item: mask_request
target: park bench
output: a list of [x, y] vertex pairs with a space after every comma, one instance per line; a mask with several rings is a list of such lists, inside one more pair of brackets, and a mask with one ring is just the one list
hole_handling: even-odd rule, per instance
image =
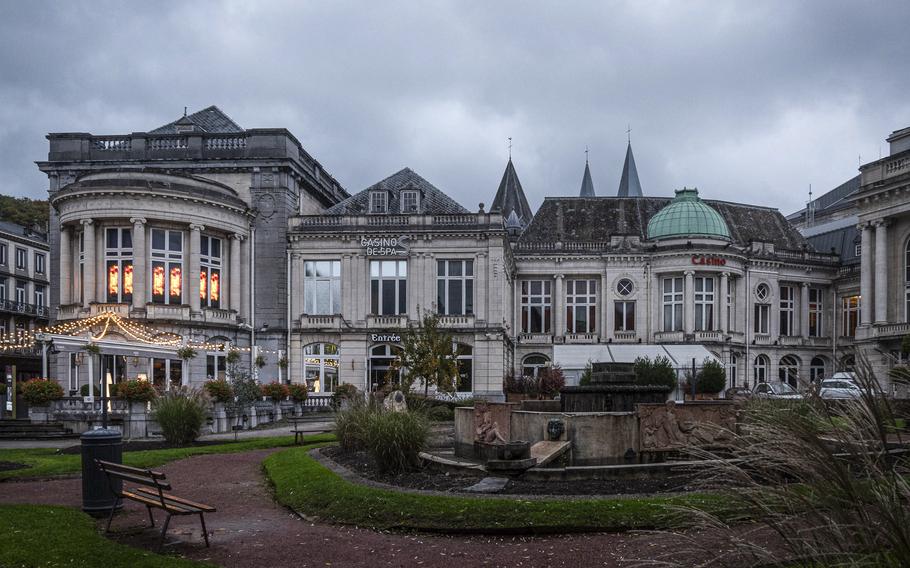
[[291, 426], [291, 429], [294, 434], [294, 443], [298, 444], [302, 442], [304, 437], [307, 432], [302, 429], [305, 422], [302, 417], [288, 417], [288, 421]]
[[[105, 473], [112, 491], [117, 498], [109, 516], [105, 532], [109, 532], [114, 514], [120, 503], [125, 499], [135, 501], [146, 506], [151, 526], [155, 526], [152, 509], [161, 509], [167, 513], [157, 548], [162, 548], [171, 516], [199, 515], [205, 542], [208, 548], [209, 542], [204, 519], [204, 513], [217, 512], [214, 507], [189, 500], [164, 492], [172, 489], [164, 473], [151, 470], [132, 467], [116, 463], [96, 459], [95, 462], [101, 471]], [[118, 487], [117, 481], [145, 486], [128, 490]]]

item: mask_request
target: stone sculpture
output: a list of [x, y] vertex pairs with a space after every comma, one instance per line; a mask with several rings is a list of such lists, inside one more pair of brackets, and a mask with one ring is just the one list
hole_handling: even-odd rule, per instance
[[383, 406], [387, 411], [396, 412], [407, 412], [407, 405], [406, 398], [403, 392], [399, 390], [397, 390], [390, 393], [383, 401]]

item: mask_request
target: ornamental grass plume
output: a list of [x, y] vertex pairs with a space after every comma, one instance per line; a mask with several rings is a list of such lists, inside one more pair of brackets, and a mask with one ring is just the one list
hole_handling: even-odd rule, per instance
[[725, 507], [713, 513], [695, 509], [678, 509], [690, 525], [696, 522], [696, 530], [660, 534], [668, 552], [657, 560], [643, 561], [637, 565], [754, 567], [763, 566], [812, 567], [859, 566], [910, 567], [910, 489], [907, 457], [899, 447], [907, 441], [904, 433], [897, 429], [891, 403], [884, 397], [867, 361], [859, 360], [857, 378], [863, 394], [859, 400], [825, 402], [812, 393], [805, 400], [752, 400], [743, 408], [730, 446], [721, 451], [690, 448], [688, 454], [705, 462], [692, 475], [712, 491], [726, 498]]

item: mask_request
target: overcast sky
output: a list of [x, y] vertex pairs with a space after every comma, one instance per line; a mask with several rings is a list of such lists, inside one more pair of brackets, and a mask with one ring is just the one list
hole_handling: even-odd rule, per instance
[[149, 130], [179, 117], [185, 105], [191, 112], [215, 103], [244, 128], [285, 127], [351, 192], [358, 191], [407, 165], [470, 209], [492, 201], [506, 163], [511, 135], [514, 164], [533, 207], [546, 196], [578, 195], [587, 145], [597, 195], [615, 195], [624, 157], [628, 123], [644, 194], [665, 197], [681, 186], [698, 187], [703, 197], [774, 206], [788, 213], [803, 206], [810, 182], [818, 195], [855, 175], [860, 155], [865, 163], [888, 153], [884, 138], [893, 130], [910, 125], [910, 2], [899, 2], [628, 2], [328, 2], [56, 2], [0, 0], [0, 193], [45, 197], [47, 182], [33, 164], [47, 157], [46, 132], [76, 131], [109, 134]]

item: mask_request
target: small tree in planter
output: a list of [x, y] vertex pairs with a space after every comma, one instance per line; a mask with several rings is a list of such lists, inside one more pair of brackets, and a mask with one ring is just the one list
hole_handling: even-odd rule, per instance
[[151, 401], [157, 397], [157, 393], [153, 385], [148, 381], [135, 379], [131, 379], [116, 385], [116, 395], [131, 403], [146, 403]]
[[289, 390], [287, 386], [275, 381], [261, 386], [261, 391], [263, 396], [275, 402], [279, 402], [287, 398], [289, 394]]
[[240, 351], [236, 349], [230, 349], [225, 357], [226, 368], [228, 376], [233, 380], [238, 373], [238, 367], [241, 357]]
[[309, 390], [305, 384], [297, 383], [293, 383], [287, 386], [290, 397], [295, 403], [302, 404], [307, 400]]
[[705, 358], [701, 371], [696, 374], [695, 383], [695, 390], [696, 394], [706, 394], [716, 396], [719, 392], [723, 391], [726, 385], [726, 373], [723, 367], [719, 362]]
[[662, 356], [657, 356], [653, 361], [648, 357], [640, 357], [635, 360], [634, 364], [635, 384], [640, 385], [655, 385], [666, 386], [670, 391], [677, 387], [678, 382], [675, 371], [669, 359]]
[[538, 388], [538, 397], [542, 398], [545, 397], [551, 399], [560, 394], [560, 390], [565, 386], [565, 376], [559, 364], [548, 367], [541, 368], [538, 374], [537, 380]]
[[30, 406], [46, 406], [50, 403], [63, 397], [64, 393], [62, 388], [57, 382], [52, 380], [35, 378], [29, 380], [24, 383], [21, 389], [22, 396]]
[[204, 385], [205, 390], [213, 402], [223, 404], [233, 402], [234, 393], [230, 383], [223, 379], [207, 381]]

